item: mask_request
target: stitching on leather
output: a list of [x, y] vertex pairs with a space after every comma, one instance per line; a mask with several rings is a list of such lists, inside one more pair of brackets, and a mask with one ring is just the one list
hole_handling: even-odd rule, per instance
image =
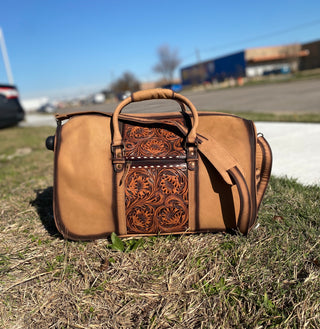
[[134, 169], [137, 168], [181, 168], [186, 167], [186, 164], [184, 163], [182, 164], [166, 165], [140, 165], [132, 166], [130, 167]]

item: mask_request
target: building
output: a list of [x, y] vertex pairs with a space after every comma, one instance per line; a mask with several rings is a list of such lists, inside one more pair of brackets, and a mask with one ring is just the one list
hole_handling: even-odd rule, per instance
[[312, 43], [302, 45], [300, 44], [293, 44], [281, 46], [266, 47], [252, 48], [218, 58], [198, 63], [181, 69], [181, 79], [184, 86], [201, 84], [207, 82], [211, 83], [224, 81], [227, 79], [237, 79], [245, 77], [254, 77], [272, 74], [295, 72], [303, 67], [303, 69], [309, 68], [320, 67], [320, 61], [319, 57], [320, 51], [320, 40]]
[[308, 52], [308, 56], [306, 56], [300, 59], [300, 70], [307, 70], [311, 69], [320, 68], [320, 40], [308, 43], [302, 45], [302, 50]]
[[246, 52], [242, 51], [237, 53], [229, 55], [219, 58], [203, 62], [183, 68], [181, 70], [181, 77], [183, 85], [196, 85], [205, 82], [223, 81], [227, 78], [233, 77], [236, 78], [245, 76], [245, 69], [246, 65], [245, 58], [245, 53]]
[[300, 44], [290, 44], [292, 45], [270, 47], [254, 48], [246, 50], [246, 77], [252, 77], [273, 74], [296, 72], [299, 68], [299, 60], [304, 57], [308, 55], [308, 51], [302, 49]]

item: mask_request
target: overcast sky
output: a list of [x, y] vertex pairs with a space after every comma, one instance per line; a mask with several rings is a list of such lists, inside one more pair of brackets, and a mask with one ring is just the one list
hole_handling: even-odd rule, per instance
[[[160, 78], [151, 70], [157, 62], [157, 48], [165, 43], [178, 51], [182, 60], [181, 67], [195, 63], [199, 59], [204, 60], [235, 52], [246, 48], [287, 44], [297, 42], [307, 42], [320, 39], [320, 0], [288, 1], [209, 1], [137, 0], [133, 1], [99, 0], [11, 0], [2, 2], [0, 6], [0, 25], [4, 34], [15, 83], [18, 87], [22, 98], [49, 96], [57, 98], [95, 91], [105, 88], [125, 71], [131, 71], [141, 81], [150, 81]], [[7, 83], [7, 77], [1, 55], [0, 60], [0, 83]], [[180, 73], [177, 69], [176, 76]]]

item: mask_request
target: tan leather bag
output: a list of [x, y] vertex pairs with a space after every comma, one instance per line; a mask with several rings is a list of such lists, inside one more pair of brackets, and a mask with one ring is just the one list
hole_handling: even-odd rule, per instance
[[[76, 240], [88, 240], [102, 238], [114, 232], [121, 236], [148, 235], [221, 231], [236, 229], [246, 235], [256, 221], [257, 213], [270, 177], [272, 157], [270, 148], [263, 136], [257, 137], [256, 130], [253, 122], [230, 114], [207, 112], [197, 112], [193, 104], [185, 97], [170, 90], [162, 89], [153, 89], [134, 93], [119, 104], [113, 113], [95, 112], [81, 112], [56, 116], [58, 124], [54, 144], [54, 215], [57, 228], [64, 237]], [[121, 113], [125, 106], [132, 102], [139, 102], [151, 99], [172, 99], [178, 102], [183, 111], [174, 113], [128, 114]]]

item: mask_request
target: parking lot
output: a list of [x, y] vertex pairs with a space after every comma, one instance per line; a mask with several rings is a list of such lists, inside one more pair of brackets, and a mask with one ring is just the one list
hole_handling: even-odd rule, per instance
[[[320, 113], [320, 79], [310, 79], [290, 82], [284, 82], [219, 89], [202, 89], [194, 91], [184, 91], [181, 93], [191, 100], [198, 110], [207, 110], [235, 112], [247, 112], [288, 113]], [[169, 101], [158, 101], [156, 102], [149, 102], [146, 107], [146, 102], [142, 102], [131, 105], [125, 110], [128, 112], [145, 112], [172, 111], [177, 110], [176, 103]], [[60, 111], [61, 113], [74, 111], [95, 110], [113, 112], [116, 105], [115, 101], [110, 103], [101, 105], [88, 105], [75, 108], [68, 108]]]
[[269, 84], [248, 86], [216, 90], [212, 92], [206, 91], [195, 93], [184, 93], [199, 109], [205, 109], [219, 111], [244, 112], [253, 111], [251, 112], [284, 113], [320, 113], [320, 79], [304, 80], [290, 82], [281, 82]]

